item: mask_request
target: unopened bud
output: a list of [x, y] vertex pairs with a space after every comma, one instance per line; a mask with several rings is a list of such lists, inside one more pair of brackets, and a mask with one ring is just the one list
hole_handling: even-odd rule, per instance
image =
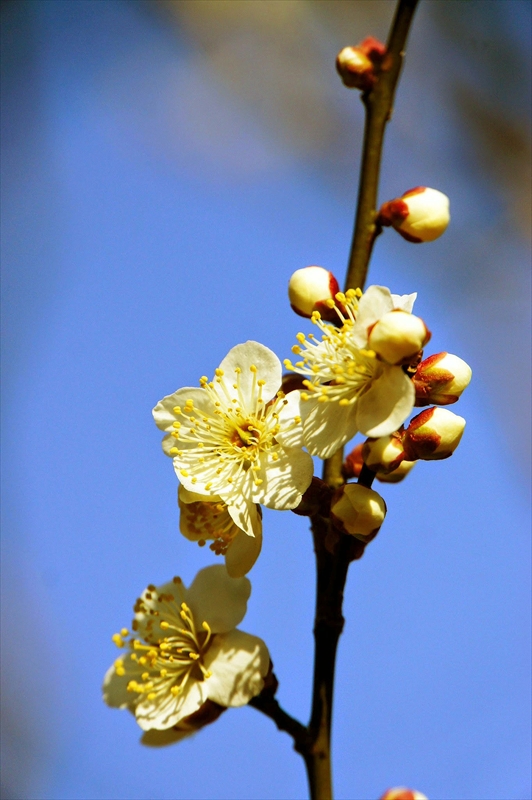
[[428, 800], [425, 794], [416, 790], [409, 789], [405, 787], [396, 787], [387, 790], [379, 800]]
[[375, 439], [371, 438], [367, 439], [362, 448], [362, 454], [364, 462], [368, 468], [377, 473], [389, 473], [394, 471], [400, 464], [404, 457], [403, 445], [400, 437], [396, 435], [390, 435]]
[[376, 491], [358, 484], [345, 484], [336, 491], [331, 504], [331, 518], [338, 529], [357, 538], [364, 542], [369, 542], [376, 536], [384, 520], [386, 513], [386, 505], [382, 497]]
[[447, 196], [440, 191], [426, 187], [417, 187], [408, 191], [400, 197], [383, 204], [380, 210], [378, 220], [383, 225], [391, 225], [407, 240], [414, 243], [419, 243], [433, 241], [444, 233], [450, 221], [449, 200]]
[[349, 46], [342, 49], [338, 55], [336, 61], [336, 69], [346, 87], [351, 88], [355, 88], [363, 90], [367, 90], [371, 89], [375, 82], [374, 65], [368, 56], [358, 47]]
[[288, 293], [291, 306], [296, 313], [303, 317], [310, 318], [315, 308], [316, 303], [324, 303], [329, 300], [334, 300], [335, 296], [339, 291], [339, 285], [334, 275], [327, 270], [319, 266], [308, 266], [293, 273], [289, 282]]
[[458, 357], [447, 352], [443, 352], [431, 356], [420, 363], [413, 377], [413, 381], [416, 392], [416, 406], [421, 406], [433, 404], [444, 405], [455, 403], [469, 384], [472, 376], [472, 371], [468, 364]]
[[405, 458], [394, 471], [388, 473], [382, 472], [377, 472], [376, 477], [380, 482], [389, 483], [398, 483], [404, 479], [415, 465], [416, 461], [407, 461]]
[[409, 362], [425, 345], [430, 339], [430, 334], [423, 321], [418, 317], [402, 310], [396, 309], [385, 314], [370, 328], [368, 343], [369, 348], [390, 364], [396, 365]]
[[463, 418], [444, 408], [433, 407], [423, 411], [412, 419], [403, 437], [403, 446], [407, 460], [436, 460], [450, 457], [457, 447], [461, 439], [466, 424]]
[[355, 447], [346, 457], [342, 466], [342, 474], [346, 480], [359, 477], [362, 467], [364, 464], [364, 460], [362, 455], [363, 443], [362, 443], [355, 446]]

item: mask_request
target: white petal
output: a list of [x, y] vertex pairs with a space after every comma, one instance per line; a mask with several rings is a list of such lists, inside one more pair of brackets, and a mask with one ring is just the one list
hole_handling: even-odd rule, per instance
[[102, 689], [104, 701], [110, 706], [122, 709], [127, 708], [133, 712], [138, 697], [137, 693], [127, 692], [127, 686], [130, 680], [140, 680], [142, 669], [139, 664], [131, 660], [129, 650], [124, 649], [122, 657], [125, 673], [123, 676], [119, 676], [114, 665], [109, 668], [105, 675]]
[[415, 401], [415, 390], [412, 382], [400, 367], [384, 367], [383, 373], [372, 383], [370, 389], [359, 397], [356, 406], [356, 419], [359, 430], [366, 436], [377, 437], [388, 435], [397, 430], [411, 412]]
[[143, 730], [149, 730], [153, 728], [160, 730], [172, 727], [185, 717], [195, 712], [207, 698], [204, 682], [196, 680], [190, 677], [181, 695], [174, 696], [169, 690], [161, 697], [159, 693], [154, 700], [149, 700], [147, 696], [143, 695], [136, 708], [136, 721]]
[[172, 431], [174, 421], [180, 421], [180, 417], [172, 410], [176, 407], [183, 407], [187, 399], [192, 399], [195, 407], [207, 410], [212, 414], [214, 410], [214, 406], [207, 393], [204, 389], [196, 387], [186, 387], [177, 391], [173, 394], [165, 397], [156, 405], [152, 412], [155, 421], [158, 427], [164, 431]]
[[140, 740], [141, 744], [151, 747], [161, 747], [176, 743], [194, 734], [196, 732], [192, 730], [181, 730], [174, 727], [163, 730], [152, 729], [144, 732]]
[[184, 599], [185, 595], [185, 589], [181, 581], [176, 582], [170, 581], [151, 590], [145, 589], [141, 595], [142, 602], [147, 609], [147, 613], [140, 611], [135, 613], [135, 617], [137, 624], [137, 628], [133, 635], [138, 639], [146, 639], [146, 637], [151, 641], [164, 638], [167, 634], [159, 627], [159, 623], [163, 619], [158, 615], [150, 615], [150, 610], [159, 612], [157, 598], [163, 594], [173, 596], [175, 603], [174, 609], [177, 616], [179, 616], [180, 606]]
[[277, 448], [275, 452], [279, 458], [275, 461], [266, 453], [261, 460], [261, 471], [256, 473], [262, 481], [260, 486], [254, 486], [254, 500], [270, 508], [281, 510], [286, 510], [294, 508], [299, 504], [302, 495], [310, 484], [313, 476], [314, 466], [311, 456], [300, 448]]
[[[248, 410], [253, 410], [251, 406], [252, 390], [258, 380], [266, 381], [261, 393], [266, 401], [270, 400], [276, 393], [281, 385], [282, 375], [282, 369], [280, 361], [274, 352], [260, 343], [253, 341], [248, 341], [232, 348], [220, 364], [220, 368], [224, 373], [222, 379], [231, 397], [240, 398], [233, 386], [236, 382], [236, 369], [240, 368], [239, 383], [242, 396], [248, 406]], [[251, 365], [256, 367], [255, 374], [250, 370]], [[224, 397], [223, 393], [217, 388], [219, 396]], [[217, 385], [215, 380], [215, 389]]]
[[303, 446], [303, 427], [301, 421], [296, 423], [295, 418], [301, 419], [302, 414], [301, 409], [301, 394], [299, 390], [294, 390], [285, 397], [279, 413], [279, 422], [281, 429], [276, 436], [276, 440], [285, 447], [294, 448]]
[[413, 293], [408, 295], [399, 295], [393, 294], [391, 295], [394, 309], [399, 309], [411, 313], [413, 309], [414, 303], [417, 297], [417, 293]]
[[251, 537], [255, 536], [255, 529], [259, 523], [258, 518], [257, 503], [248, 498], [243, 493], [233, 492], [224, 499], [227, 504], [227, 509], [230, 515], [237, 527]]
[[262, 690], [264, 683], [263, 678], [267, 674], [270, 659], [267, 648], [262, 639], [235, 629], [228, 634], [216, 636], [206, 656], [205, 666], [212, 671], [212, 676], [205, 681], [209, 698], [215, 702], [227, 707], [235, 707], [244, 705]]
[[304, 412], [303, 422], [304, 428], [304, 443], [311, 455], [316, 455], [322, 458], [328, 458], [355, 435], [358, 431], [355, 414], [356, 404], [342, 406], [335, 402], [321, 403], [311, 397], [301, 405]]
[[238, 533], [228, 549], [225, 558], [225, 562], [228, 573], [231, 578], [239, 578], [247, 574], [251, 569], [255, 563], [260, 553], [262, 545], [262, 522], [260, 528], [255, 531], [255, 536], [251, 537], [242, 531]]
[[[205, 502], [205, 495], [192, 491], [187, 490], [184, 486], [180, 485], [178, 488], [178, 501], [181, 503], [188, 504], [196, 502]], [[218, 495], [214, 495], [210, 497], [210, 502], [216, 502], [221, 499]]]
[[356, 314], [356, 322], [352, 332], [351, 338], [355, 346], [359, 347], [363, 347], [367, 346], [367, 329], [372, 325], [382, 316], [393, 309], [393, 302], [391, 294], [388, 288], [375, 285], [371, 285], [364, 293], [359, 301], [358, 310]]
[[247, 606], [247, 601], [251, 592], [251, 585], [248, 579], [243, 577], [235, 579], [230, 577], [224, 565], [213, 565], [200, 570], [186, 593], [185, 600], [191, 609], [198, 628], [204, 620], [208, 623], [213, 633], [224, 633], [233, 629], [244, 617]]

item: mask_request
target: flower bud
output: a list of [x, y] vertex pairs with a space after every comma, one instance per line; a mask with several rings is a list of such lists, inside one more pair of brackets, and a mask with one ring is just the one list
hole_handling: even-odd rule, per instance
[[428, 798], [422, 793], [416, 790], [412, 790], [405, 787], [396, 787], [387, 790], [379, 800], [428, 800]]
[[351, 88], [355, 88], [363, 90], [370, 90], [375, 83], [374, 66], [369, 57], [358, 47], [349, 46], [342, 49], [339, 53], [336, 60], [336, 69], [346, 87]]
[[357, 538], [364, 542], [369, 542], [376, 536], [384, 520], [386, 513], [386, 504], [380, 495], [373, 490], [358, 484], [345, 484], [335, 492], [331, 505], [331, 518], [338, 529]]
[[423, 411], [412, 419], [403, 437], [403, 446], [407, 460], [414, 460], [418, 459], [429, 460], [443, 459], [451, 456], [460, 442], [465, 426], [465, 419], [446, 409], [433, 407]]
[[339, 291], [339, 284], [332, 273], [319, 266], [308, 266], [293, 273], [289, 282], [288, 293], [291, 306], [296, 313], [310, 319], [316, 303], [321, 303], [334, 298]]
[[403, 480], [415, 465], [416, 461], [407, 461], [405, 458], [394, 471], [388, 473], [382, 472], [377, 472], [376, 477], [380, 482], [389, 483], [396, 483]]
[[399, 466], [404, 457], [403, 445], [400, 437], [394, 434], [378, 438], [368, 438], [364, 444], [362, 450], [362, 455], [364, 462], [368, 468], [377, 473], [391, 473]]
[[376, 81], [376, 69], [380, 68], [386, 53], [386, 45], [370, 35], [355, 47], [351, 46], [343, 48], [338, 55], [336, 61], [336, 68], [344, 84], [349, 88], [357, 88], [367, 92], [373, 87]]
[[416, 392], [416, 406], [421, 406], [433, 404], [446, 405], [456, 402], [470, 382], [472, 374], [472, 370], [467, 363], [458, 357], [447, 352], [443, 352], [431, 356], [420, 363], [413, 377], [413, 381]]
[[396, 309], [385, 314], [369, 329], [368, 347], [390, 364], [395, 365], [409, 362], [425, 345], [430, 339], [430, 334], [423, 321], [418, 317], [402, 310]]
[[414, 243], [428, 242], [436, 239], [444, 233], [450, 221], [448, 197], [440, 191], [426, 187], [417, 187], [408, 191], [400, 197], [386, 203], [381, 207], [378, 220], [381, 225], [392, 226], [407, 240]]

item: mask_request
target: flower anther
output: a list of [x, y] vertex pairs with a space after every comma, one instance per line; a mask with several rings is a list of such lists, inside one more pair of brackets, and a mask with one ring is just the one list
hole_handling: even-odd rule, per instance
[[123, 644], [122, 653], [105, 675], [103, 690], [105, 702], [112, 706], [131, 710], [143, 730], [166, 730], [181, 725], [187, 731], [186, 720], [198, 711], [208, 700], [223, 707], [243, 705], [262, 690], [269, 665], [268, 651], [262, 640], [235, 629], [245, 614], [250, 585], [246, 578], [231, 579], [223, 565], [217, 565], [201, 569], [188, 591], [178, 577], [160, 587], [149, 585], [136, 602], [134, 608], [133, 632]]
[[396, 431], [412, 410], [415, 397], [412, 382], [400, 366], [388, 363], [369, 347], [368, 339], [372, 329], [383, 316], [397, 308], [409, 317], [415, 295], [401, 296], [392, 295], [386, 287], [371, 286], [363, 295], [358, 289], [336, 294], [337, 304], [331, 303], [337, 313], [339, 324], [333, 325], [323, 320], [318, 312], [314, 312], [311, 319], [321, 332], [321, 339], [299, 333], [293, 351], [300, 358], [294, 363], [287, 359], [284, 363], [286, 368], [305, 377], [301, 408], [304, 425], [303, 442], [311, 454], [327, 458], [359, 431], [367, 436], [378, 437]]
[[279, 389], [281, 382], [281, 363], [273, 352], [259, 343], [251, 341], [233, 348], [222, 362], [211, 382], [205, 377], [200, 378], [200, 388], [184, 388], [162, 399], [153, 410], [154, 421], [166, 434], [163, 440], [163, 451], [173, 459], [175, 471], [180, 483], [188, 490], [204, 497], [220, 497], [237, 526], [252, 537], [257, 526], [257, 503], [281, 510], [297, 507], [314, 474], [312, 458], [302, 450], [303, 431], [300, 407], [300, 391], [292, 391], [286, 396]]

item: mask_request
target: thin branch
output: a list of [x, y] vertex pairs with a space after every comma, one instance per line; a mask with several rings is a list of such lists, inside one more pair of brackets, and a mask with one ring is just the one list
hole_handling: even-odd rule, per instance
[[[312, 522], [317, 568], [317, 594], [314, 632], [315, 650], [312, 711], [308, 730], [311, 738], [310, 752], [305, 756], [311, 800], [332, 800], [332, 785], [330, 740], [335, 664], [338, 641], [344, 625], [342, 611], [344, 586], [350, 561], [362, 555], [365, 546], [351, 537], [339, 534], [331, 553], [331, 544], [335, 539], [335, 532], [323, 518], [315, 517]], [[345, 288], [364, 288], [370, 258], [375, 238], [380, 232], [376, 226], [378, 185], [385, 126], [391, 116], [394, 97], [403, 59], [403, 51], [418, 0], [399, 0], [380, 74], [374, 88], [363, 96], [366, 112], [365, 130], [356, 217]], [[344, 453], [340, 450], [324, 463], [323, 478], [329, 485], [335, 488], [343, 483], [341, 470]], [[362, 472], [360, 482], [370, 486], [374, 476]]]
[[294, 739], [294, 749], [305, 757], [307, 756], [309, 748], [309, 734], [308, 730], [304, 725], [284, 711], [270, 691], [265, 691], [251, 700], [249, 704], [273, 720], [279, 730], [286, 732]]

